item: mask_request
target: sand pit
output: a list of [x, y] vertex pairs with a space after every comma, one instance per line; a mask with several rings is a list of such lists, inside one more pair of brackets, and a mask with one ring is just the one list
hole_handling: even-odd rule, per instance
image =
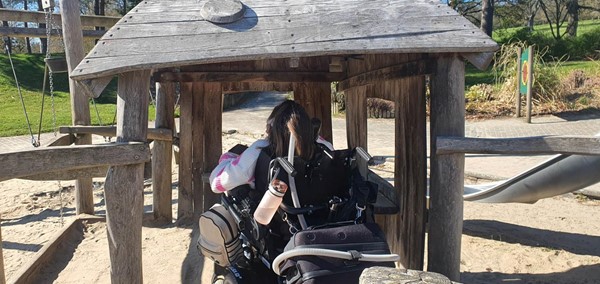
[[[463, 283], [600, 283], [600, 201], [573, 194], [542, 200], [534, 204], [493, 204], [465, 203], [461, 269]], [[6, 278], [10, 281], [61, 228], [61, 207], [64, 223], [74, 218], [74, 196], [72, 182], [62, 182], [60, 195], [58, 182], [43, 182], [14, 179], [0, 183], [3, 249]], [[213, 263], [199, 257], [195, 247], [196, 233], [192, 226], [154, 225], [150, 219], [145, 218], [142, 236], [144, 283], [209, 283]], [[86, 225], [82, 239], [65, 245], [67, 253], [56, 256], [56, 262], [42, 270], [42, 283], [110, 283], [110, 265], [105, 224], [101, 221]], [[94, 194], [97, 215], [105, 215], [102, 185], [102, 179], [96, 179]], [[253, 141], [257, 136], [236, 133], [224, 136], [224, 148], [240, 142], [245, 143]], [[148, 185], [145, 189], [145, 212], [151, 212], [151, 190]], [[378, 167], [381, 175], [391, 172], [394, 163], [388, 162]], [[173, 191], [174, 217], [177, 209], [177, 191], [174, 185]], [[177, 167], [173, 171], [173, 182], [177, 183]]]

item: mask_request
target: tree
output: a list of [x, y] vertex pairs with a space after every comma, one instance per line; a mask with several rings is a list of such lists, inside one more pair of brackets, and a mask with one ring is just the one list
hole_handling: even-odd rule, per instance
[[526, 6], [527, 23], [527, 27], [528, 27], [530, 32], [534, 30], [535, 22], [535, 17], [540, 8], [540, 0], [530, 0], [525, 2]]
[[[596, 6], [596, 7], [591, 6], [581, 5], [579, 0], [569, 0], [567, 4], [567, 12], [569, 16], [567, 30], [568, 35], [571, 37], [577, 36], [577, 32], [578, 26], [579, 16], [582, 10], [588, 10], [593, 11], [600, 12], [600, 7]], [[598, 2], [590, 2], [597, 5]]]
[[[8, 50], [8, 52], [12, 52], [12, 47], [11, 38], [9, 37], [3, 37], [4, 44]], [[9, 27], [8, 21], [2, 21], [2, 26], [5, 27]], [[4, 6], [2, 0], [0, 0], [0, 8], [4, 8]]]
[[[42, 37], [41, 39], [40, 37], [40, 52], [43, 54], [45, 54], [47, 50], [48, 46], [48, 43], [47, 38]], [[44, 11], [42, 3], [42, 0], [37, 0], [38, 9], [36, 10], [40, 11]], [[38, 26], [38, 28], [46, 29], [46, 24], [44, 23], [39, 23]]]
[[[466, 18], [476, 25], [480, 25], [481, 17], [481, 0], [448, 0], [447, 3], [450, 7], [458, 12], [458, 13]], [[494, 1], [492, 0], [486, 0], [489, 1]]]
[[[31, 46], [30, 39], [29, 37], [25, 37], [25, 42], [28, 55], [29, 54], [33, 53], [32, 52]], [[25, 11], [29, 10], [28, 9], [28, 0], [23, 0], [24, 4], [23, 6]], [[24, 22], [24, 27], [27, 28], [28, 28], [28, 22]]]
[[485, 32], [488, 36], [492, 36], [493, 29], [494, 7], [494, 0], [482, 0], [481, 18], [481, 22], [480, 29]]
[[561, 32], [561, 28], [564, 24], [566, 20], [568, 15], [567, 8], [567, 3], [573, 0], [539, 0], [540, 6], [550, 26], [550, 29], [554, 38], [556, 39], [560, 39], [566, 34], [566, 30], [563, 32]]

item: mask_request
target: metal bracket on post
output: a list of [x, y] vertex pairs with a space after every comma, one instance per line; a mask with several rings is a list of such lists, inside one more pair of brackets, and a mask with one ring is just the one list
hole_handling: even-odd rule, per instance
[[42, 6], [44, 10], [49, 9], [53, 9], [55, 6], [54, 0], [42, 0]]

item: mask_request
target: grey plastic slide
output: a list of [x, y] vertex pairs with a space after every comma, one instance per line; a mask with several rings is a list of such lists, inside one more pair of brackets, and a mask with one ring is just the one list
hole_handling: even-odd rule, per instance
[[[465, 185], [464, 200], [488, 203], [509, 203], [513, 202], [526, 203], [533, 203], [540, 199], [546, 198], [563, 194], [578, 190], [594, 184], [600, 182], [600, 156], [564, 155], [557, 155], [542, 163], [518, 175], [506, 180], [492, 183], [476, 185]], [[600, 136], [599, 132], [596, 136]]]

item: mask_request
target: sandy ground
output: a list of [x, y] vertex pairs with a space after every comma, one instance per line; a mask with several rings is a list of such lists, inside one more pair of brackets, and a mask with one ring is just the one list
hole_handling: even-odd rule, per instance
[[[461, 269], [463, 283], [600, 283], [600, 201], [588, 199], [578, 195], [569, 194], [543, 200], [533, 204], [493, 204], [465, 203]], [[4, 261], [7, 280], [15, 276], [56, 233], [66, 221], [74, 217], [74, 195], [72, 182], [43, 182], [14, 179], [0, 183], [0, 213], [2, 217], [2, 234]], [[212, 264], [208, 260], [205, 264], [197, 253], [195, 246], [197, 232], [190, 226], [154, 226], [150, 220], [145, 220], [143, 230], [144, 283], [208, 283]], [[104, 223], [95, 223], [88, 226], [82, 241], [68, 244], [72, 252], [58, 257], [52, 266], [44, 268], [41, 282], [52, 283], [110, 283], [110, 264]], [[224, 137], [224, 149], [237, 143], [251, 143], [257, 135], [235, 133]], [[95, 181], [94, 194], [97, 214], [102, 216], [105, 212], [101, 178]], [[152, 199], [150, 186], [145, 188], [145, 211], [150, 212]], [[385, 175], [394, 167], [390, 161], [380, 167], [380, 174]], [[174, 213], [176, 212], [177, 190], [174, 185], [173, 194]], [[175, 185], [177, 180], [177, 167], [172, 170]]]

